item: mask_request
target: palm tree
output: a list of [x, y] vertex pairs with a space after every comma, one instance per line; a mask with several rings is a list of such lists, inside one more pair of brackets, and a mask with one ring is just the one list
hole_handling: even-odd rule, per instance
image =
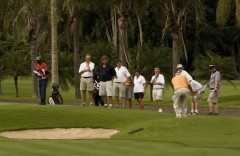
[[186, 61], [187, 60], [188, 60], [187, 54], [186, 39], [186, 35], [185, 37], [186, 31], [187, 11], [191, 9], [195, 9], [196, 20], [198, 23], [200, 19], [202, 19], [203, 12], [203, 8], [202, 1], [200, 0], [163, 0], [162, 3], [158, 2], [160, 1], [155, 1], [158, 5], [161, 4], [160, 7], [161, 7], [166, 17], [165, 25], [164, 26], [162, 39], [164, 38], [166, 33], [169, 29], [171, 30], [172, 38], [172, 62], [173, 76], [176, 72], [176, 67], [179, 62], [180, 64], [180, 57], [183, 50], [184, 52]]
[[[216, 12], [216, 20], [219, 25], [222, 26], [226, 25], [228, 22], [233, 9], [236, 8], [235, 16], [236, 24], [236, 25], [239, 29], [240, 25], [240, 0], [218, 0]], [[234, 42], [233, 45], [235, 48], [235, 53], [234, 51], [235, 59], [235, 60], [237, 63], [240, 58], [240, 37], [236, 37]], [[240, 72], [240, 65], [238, 62], [238, 72]]]
[[[19, 23], [23, 20], [18, 18], [20, 18], [20, 16], [24, 15], [23, 17], [27, 19], [25, 24], [24, 23], [23, 30], [26, 26], [25, 25], [27, 25], [27, 35], [28, 33], [27, 40], [28, 41], [30, 48], [30, 52], [32, 64], [31, 65], [32, 70], [35, 70], [36, 68], [36, 58], [39, 54], [39, 44], [38, 42], [40, 34], [41, 34], [43, 22], [44, 12], [45, 11], [41, 8], [45, 8], [46, 4], [46, 2], [42, 1], [41, 2], [37, 1], [33, 1], [32, 0], [28, 1], [23, 1], [23, 4], [20, 4], [20, 8], [14, 20], [13, 25], [16, 26], [18, 21]], [[34, 97], [35, 98], [39, 96], [38, 89], [38, 82], [37, 78], [33, 73], [32, 76], [32, 97]]]
[[58, 62], [58, 57], [57, 40], [57, 27], [58, 23], [57, 8], [57, 1], [55, 0], [51, 0], [51, 54], [52, 68], [51, 72], [52, 78], [52, 84], [54, 84], [59, 85]]

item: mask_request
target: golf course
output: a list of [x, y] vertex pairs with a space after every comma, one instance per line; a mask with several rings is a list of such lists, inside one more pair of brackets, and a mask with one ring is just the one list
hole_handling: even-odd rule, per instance
[[[36, 129], [69, 128], [101, 128], [118, 130], [119, 132], [108, 139], [74, 139], [70, 140], [58, 139], [54, 140], [46, 139], [13, 139], [0, 137], [0, 156], [24, 155], [25, 156], [45, 156], [56, 155], [60, 156], [89, 155], [154, 155], [191, 155], [222, 156], [226, 155], [231, 156], [237, 156], [240, 152], [240, 119], [239, 115], [221, 115], [221, 111], [229, 109], [233, 109], [240, 112], [239, 81], [233, 81], [236, 85], [237, 89], [228, 83], [223, 81], [221, 93], [219, 97], [220, 101], [220, 116], [209, 116], [205, 114], [201, 114], [196, 116], [190, 116], [180, 119], [175, 118], [175, 114], [170, 112], [157, 113], [156, 111], [148, 110], [141, 111], [137, 109], [107, 109], [99, 107], [80, 107], [78, 100], [74, 100], [73, 95], [73, 89], [61, 92], [64, 98], [65, 102], [62, 106], [58, 105], [52, 106], [51, 105], [41, 106], [31, 102], [31, 83], [28, 78], [22, 78], [19, 82], [20, 98], [14, 97], [14, 90], [12, 80], [8, 79], [3, 82], [4, 95], [0, 97], [0, 112], [1, 116], [0, 121], [0, 132], [21, 130]], [[164, 97], [164, 107], [171, 108], [171, 94], [172, 90], [170, 86], [165, 90]], [[200, 111], [207, 108], [207, 104], [206, 99], [208, 92], [207, 90], [201, 102]], [[145, 101], [145, 105], [154, 107], [154, 103], [149, 101], [149, 95], [146, 95]], [[132, 134], [128, 133], [139, 128], [144, 128], [140, 131]], [[50, 90], [50, 85], [47, 89]]]

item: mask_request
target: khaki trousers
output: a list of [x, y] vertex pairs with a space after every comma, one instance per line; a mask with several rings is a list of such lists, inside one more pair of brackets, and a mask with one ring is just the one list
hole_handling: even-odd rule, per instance
[[187, 108], [186, 104], [187, 100], [187, 97], [190, 91], [186, 88], [181, 88], [177, 89], [175, 92], [174, 90], [174, 94], [172, 98], [173, 102], [173, 105], [176, 115], [177, 118], [186, 117], [187, 113]]

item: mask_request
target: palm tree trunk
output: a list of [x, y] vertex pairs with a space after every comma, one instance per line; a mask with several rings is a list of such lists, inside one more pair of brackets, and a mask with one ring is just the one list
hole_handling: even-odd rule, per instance
[[73, 36], [74, 48], [74, 72], [75, 88], [75, 98], [79, 99], [80, 97], [80, 86], [79, 69], [80, 64], [79, 61], [80, 58], [79, 53], [80, 48], [79, 41], [79, 19], [75, 15], [73, 22], [74, 22], [73, 25], [74, 32]]
[[113, 57], [114, 55], [117, 59], [118, 54], [117, 56], [118, 42], [118, 36], [117, 21], [117, 16], [116, 9], [113, 5], [111, 8], [111, 15], [112, 31], [112, 35], [113, 51]]
[[123, 66], [127, 66], [128, 62], [127, 63], [128, 57], [128, 49], [127, 32], [127, 18], [123, 16], [121, 16], [118, 20], [119, 36], [119, 58], [121, 61], [123, 65]]
[[176, 67], [178, 63], [179, 65], [180, 60], [181, 46], [181, 35], [180, 31], [174, 31], [173, 34], [173, 38], [172, 45], [173, 43], [172, 47], [173, 45], [172, 50], [172, 62], [173, 72], [173, 76], [174, 76], [177, 70]]
[[16, 97], [19, 97], [18, 82], [18, 76], [14, 76], [14, 81], [16, 94]]
[[[36, 64], [37, 64], [36, 60], [37, 54], [38, 56], [37, 51], [38, 47], [37, 46], [37, 41], [33, 39], [30, 42], [30, 48], [31, 62], [32, 60], [31, 66], [32, 70], [36, 70]], [[36, 76], [32, 73], [32, 97], [35, 98], [39, 97], [38, 85], [38, 81]]]
[[52, 84], [54, 84], [59, 85], [59, 81], [58, 66], [58, 59], [57, 42], [57, 22], [58, 24], [57, 20], [58, 16], [57, 18], [57, 4], [56, 0], [51, 0], [51, 46], [52, 50], [51, 48], [52, 55], [51, 53], [52, 59], [51, 57], [52, 63]]

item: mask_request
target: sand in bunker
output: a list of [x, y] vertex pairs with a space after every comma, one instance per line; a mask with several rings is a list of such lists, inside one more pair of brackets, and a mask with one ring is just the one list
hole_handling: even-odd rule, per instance
[[54, 129], [46, 129], [32, 130], [12, 131], [8, 131], [0, 133], [0, 136], [9, 138], [26, 139], [88, 139], [105, 138], [109, 138], [113, 135], [119, 132], [119, 131], [111, 129], [101, 129], [103, 128], [98, 129], [86, 128], [70, 128], [66, 129], [60, 128], [56, 128]]

